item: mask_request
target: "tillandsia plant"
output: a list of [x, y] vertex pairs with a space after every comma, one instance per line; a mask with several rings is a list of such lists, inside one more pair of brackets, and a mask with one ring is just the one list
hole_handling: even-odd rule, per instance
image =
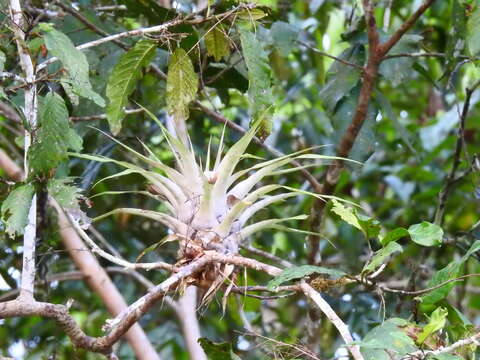
[[[296, 171], [315, 164], [285, 168], [285, 166], [298, 159], [329, 161], [339, 157], [307, 153], [313, 149], [306, 149], [270, 160], [262, 161], [246, 169], [237, 170], [240, 161], [249, 156], [245, 151], [260, 127], [255, 122], [245, 135], [224, 153], [224, 128], [216, 155], [212, 154], [211, 138], [205, 161], [198, 160], [184, 124], [174, 121], [170, 131], [150, 112], [144, 109], [159, 125], [175, 160], [175, 167], [170, 167], [156, 157], [153, 151], [143, 144], [147, 156], [113, 138], [112, 139], [151, 168], [147, 169], [132, 163], [101, 156], [77, 154], [77, 156], [101, 162], [112, 162], [125, 169], [100, 181], [134, 173], [140, 174], [149, 182], [147, 194], [161, 201], [165, 206], [165, 212], [134, 208], [118, 208], [96, 218], [98, 220], [113, 214], [124, 213], [146, 217], [159, 222], [169, 228], [169, 234], [165, 241], [178, 241], [179, 245], [177, 266], [186, 264], [209, 252], [218, 252], [222, 254], [237, 254], [241, 244], [253, 234], [266, 229], [279, 229], [309, 234], [310, 232], [287, 227], [281, 223], [293, 220], [305, 220], [307, 215], [300, 215], [284, 218], [272, 218], [256, 222], [251, 220], [256, 213], [274, 203], [299, 195], [308, 195], [323, 199], [336, 197], [322, 195], [277, 184], [261, 184], [264, 178]], [[201, 273], [185, 279], [182, 286], [193, 284], [208, 288], [203, 300], [211, 298], [215, 292], [233, 272], [235, 266], [228, 264], [214, 264]]]

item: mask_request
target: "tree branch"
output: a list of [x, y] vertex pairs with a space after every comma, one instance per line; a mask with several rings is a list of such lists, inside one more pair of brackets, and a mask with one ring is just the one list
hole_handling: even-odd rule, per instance
[[384, 43], [379, 46], [379, 51], [382, 56], [388, 53], [388, 52], [401, 38], [415, 23], [418, 19], [430, 6], [435, 0], [426, 0], [415, 12], [415, 13], [411, 15], [391, 37]]
[[[25, 91], [24, 100], [24, 113], [27, 122], [31, 128], [35, 128], [37, 123], [37, 106], [35, 76], [35, 69], [26, 44], [26, 37], [24, 31], [22, 30], [24, 25], [22, 9], [19, 0], [10, 0], [10, 18], [14, 25], [13, 30], [15, 37], [21, 67], [25, 76], [25, 80], [28, 85]], [[34, 193], [28, 214], [28, 223], [24, 230], [23, 245], [23, 263], [22, 268], [20, 298], [33, 299], [34, 294], [35, 272], [35, 250], [37, 223], [36, 219], [37, 211], [37, 197]], [[28, 175], [29, 168], [27, 156], [32, 140], [30, 132], [26, 129], [25, 132], [25, 142], [24, 149], [25, 153], [24, 162], [24, 172]]]
[[364, 360], [364, 358], [360, 351], [359, 345], [348, 345], [354, 341], [354, 340], [347, 326], [326, 301], [322, 298], [320, 294], [304, 281], [302, 279], [300, 285], [305, 295], [313, 301], [321, 310], [338, 330], [341, 336], [345, 342], [348, 349], [352, 355], [355, 360]]
[[453, 157], [453, 164], [450, 171], [446, 177], [444, 186], [439, 194], [438, 200], [438, 204], [434, 219], [434, 223], [438, 225], [442, 225], [445, 208], [448, 197], [455, 183], [457, 182], [456, 173], [461, 161], [460, 157], [462, 152], [464, 141], [464, 134], [465, 126], [470, 106], [472, 93], [480, 86], [480, 81], [478, 81], [470, 87], [466, 87], [466, 97], [460, 117], [459, 122], [459, 127], [457, 133], [457, 138], [455, 150]]

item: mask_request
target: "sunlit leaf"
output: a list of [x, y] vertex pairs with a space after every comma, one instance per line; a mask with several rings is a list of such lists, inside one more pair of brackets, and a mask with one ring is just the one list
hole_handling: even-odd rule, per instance
[[228, 37], [225, 33], [225, 31], [221, 25], [216, 25], [213, 29], [209, 30], [205, 35], [205, 42], [208, 55], [213, 56], [215, 61], [219, 61], [230, 54], [230, 42]]
[[439, 307], [431, 314], [429, 321], [423, 328], [421, 333], [418, 334], [417, 343], [422, 345], [428, 337], [434, 333], [440, 330], [445, 326], [448, 313], [447, 309]]
[[467, 23], [467, 42], [470, 53], [473, 56], [477, 56], [480, 52], [480, 3], [476, 2], [474, 11], [469, 15]]
[[195, 72], [191, 61], [187, 53], [181, 48], [177, 48], [170, 58], [170, 63], [168, 68], [167, 87], [166, 100], [169, 114], [173, 116], [176, 121], [187, 120], [189, 116], [189, 110], [188, 105], [195, 99], [198, 87], [198, 77]]
[[443, 237], [443, 230], [437, 225], [424, 221], [421, 223], [409, 226], [408, 233], [410, 234], [412, 241], [420, 245], [429, 247], [430, 246], [436, 246], [441, 245]]

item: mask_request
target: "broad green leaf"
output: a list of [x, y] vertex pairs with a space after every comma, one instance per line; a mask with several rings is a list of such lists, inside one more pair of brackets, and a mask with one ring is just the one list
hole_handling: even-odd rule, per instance
[[270, 30], [271, 37], [272, 37], [274, 46], [279, 52], [283, 56], [288, 56], [291, 51], [295, 48], [297, 39], [298, 38], [299, 30], [294, 26], [288, 23], [281, 21], [276, 21], [272, 26]]
[[195, 99], [198, 88], [198, 77], [194, 70], [193, 65], [187, 53], [181, 48], [177, 48], [170, 58], [170, 63], [168, 69], [166, 99], [169, 114], [173, 116], [176, 122], [187, 120], [189, 116], [189, 103]]
[[216, 343], [206, 338], [201, 338], [197, 340], [205, 352], [209, 360], [241, 360], [241, 358], [234, 353], [232, 349], [232, 345], [226, 342], [220, 343]]
[[4, 66], [6, 59], [5, 53], [4, 52], [0, 50], [0, 72], [3, 72], [4, 70]]
[[466, 38], [468, 46], [469, 51], [471, 56], [477, 56], [480, 52], [480, 3], [477, 2], [475, 5], [475, 9], [469, 16], [467, 22], [467, 36]]
[[53, 197], [58, 203], [62, 208], [69, 210], [80, 210], [79, 202], [80, 194], [80, 189], [74, 186], [67, 184], [71, 181], [70, 177], [65, 179], [51, 179], [48, 181], [47, 188], [49, 195]]
[[[461, 275], [462, 266], [473, 253], [480, 250], [480, 240], [474, 241], [474, 243], [463, 257], [457, 261], [453, 261], [445, 267], [434, 274], [432, 278], [427, 284], [427, 288], [431, 288], [449, 280], [456, 278]], [[451, 282], [424, 295], [420, 298], [421, 304], [424, 308], [445, 298], [456, 284], [456, 282]]]
[[391, 242], [396, 241], [401, 238], [407, 236], [409, 236], [409, 232], [406, 229], [402, 228], [397, 228], [387, 233], [384, 237], [380, 239], [380, 243], [384, 246]]
[[225, 31], [221, 25], [219, 24], [205, 34], [205, 42], [208, 55], [213, 56], [215, 61], [219, 61], [230, 54], [230, 43], [229, 39], [225, 33]]
[[33, 185], [29, 184], [25, 184], [14, 189], [3, 202], [0, 212], [2, 221], [6, 224], [6, 232], [10, 237], [14, 237], [16, 235], [20, 235], [24, 233], [24, 229], [28, 223], [28, 214], [35, 190]]
[[[338, 102], [349, 94], [352, 89], [356, 86], [360, 79], [361, 75], [360, 70], [354, 67], [343, 64], [337, 61], [335, 61], [328, 70], [328, 78], [327, 82], [323, 87], [319, 95], [323, 102], [331, 113], [334, 113]], [[339, 58], [360, 65], [362, 64], [364, 56], [364, 50], [360, 47], [355, 46], [346, 50], [339, 55]], [[347, 118], [351, 119], [351, 115]]]
[[82, 139], [69, 125], [68, 111], [63, 99], [56, 93], [50, 91], [45, 97], [40, 107], [40, 121], [38, 130], [33, 143], [29, 150], [29, 166], [36, 172], [45, 172], [54, 168], [62, 161], [67, 158], [67, 152], [68, 148], [78, 151], [82, 149]]
[[362, 341], [357, 343], [359, 345], [365, 360], [384, 360], [399, 359], [404, 356], [417, 350], [413, 339], [408, 336], [401, 328], [410, 325], [406, 320], [393, 318], [386, 321], [382, 324], [374, 328], [366, 335]]
[[274, 104], [275, 102], [271, 86], [271, 68], [269, 64], [268, 55], [263, 47], [262, 43], [258, 40], [253, 32], [242, 27], [240, 30], [240, 36], [243, 54], [248, 71], [249, 88], [248, 93], [249, 100], [253, 121], [259, 123], [258, 135], [261, 139], [265, 139], [270, 134], [272, 126], [272, 118], [274, 110]]
[[369, 263], [364, 266], [363, 272], [372, 272], [376, 270], [380, 265], [382, 265], [389, 256], [396, 252], [402, 252], [403, 250], [401, 246], [397, 243], [392, 241], [388, 243], [385, 247], [377, 251], [372, 258]]
[[157, 45], [154, 41], [146, 40], [141, 40], [132, 48], [121, 56], [110, 75], [107, 83], [106, 94], [109, 100], [109, 103], [106, 110], [107, 117], [112, 133], [116, 135], [121, 129], [123, 120], [125, 116], [124, 108], [128, 101], [128, 96], [132, 93], [135, 84], [140, 76], [142, 69], [148, 65], [154, 56]]
[[318, 274], [327, 275], [333, 279], [337, 279], [341, 277], [346, 275], [346, 273], [342, 271], [317, 266], [309, 265], [305, 265], [297, 267], [293, 267], [283, 270], [279, 275], [274, 278], [266, 285], [269, 290], [275, 290], [279, 286], [285, 282], [293, 280], [300, 279], [312, 274]]
[[443, 237], [443, 230], [437, 225], [424, 221], [418, 224], [412, 225], [408, 228], [408, 233], [410, 234], [412, 241], [420, 245], [429, 247], [434, 246], [441, 245]]
[[70, 39], [63, 33], [53, 28], [52, 24], [40, 23], [39, 27], [44, 34], [44, 38], [45, 44], [50, 54], [58, 58], [61, 62], [67, 73], [62, 76], [61, 83], [73, 103], [78, 106], [78, 96], [83, 97], [91, 100], [101, 107], [105, 107], [105, 100], [97, 93], [93, 89], [89, 79], [89, 65], [86, 57], [84, 53], [76, 48]]
[[447, 309], [439, 307], [431, 315], [429, 321], [423, 328], [421, 333], [418, 334], [417, 343], [422, 345], [426, 339], [431, 335], [436, 332], [440, 330], [445, 326], [448, 313]]
[[343, 205], [343, 204], [336, 200], [332, 200], [333, 206], [331, 210], [333, 212], [339, 216], [340, 216], [342, 220], [362, 231], [363, 231], [362, 227], [359, 222], [354, 210]]

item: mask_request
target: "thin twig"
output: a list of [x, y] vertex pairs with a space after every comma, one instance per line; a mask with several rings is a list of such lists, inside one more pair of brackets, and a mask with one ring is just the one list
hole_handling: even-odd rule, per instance
[[455, 150], [453, 157], [453, 165], [445, 180], [445, 184], [439, 194], [438, 200], [438, 204], [434, 219], [434, 224], [441, 225], [443, 222], [443, 217], [447, 200], [450, 193], [456, 181], [456, 173], [461, 161], [461, 155], [464, 143], [464, 132], [470, 106], [472, 94], [480, 85], [480, 79], [470, 87], [466, 87], [466, 97], [460, 117], [459, 126], [457, 133], [457, 138]]
[[362, 66], [345, 60], [332, 55], [320, 50], [317, 48], [305, 42], [298, 40], [298, 43], [323, 56], [325, 56], [335, 60], [345, 65], [353, 67], [360, 70], [360, 71], [364, 71]]
[[[72, 116], [71, 115], [70, 120], [75, 121], [90, 121], [106, 119], [108, 115], [104, 114], [96, 114], [98, 115], [80, 116]], [[126, 115], [141, 113], [145, 110], [141, 108], [137, 108], [139, 109], [125, 109], [124, 111]]]

